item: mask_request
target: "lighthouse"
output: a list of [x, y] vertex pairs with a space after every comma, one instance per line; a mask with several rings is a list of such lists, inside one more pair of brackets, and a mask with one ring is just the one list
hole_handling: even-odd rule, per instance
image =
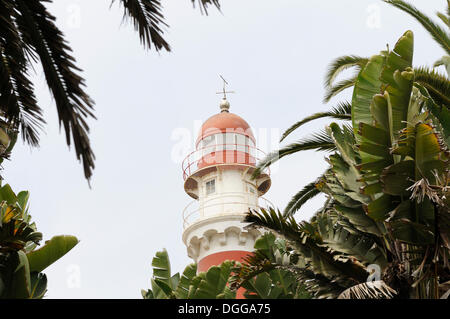
[[188, 256], [197, 263], [197, 272], [207, 271], [211, 266], [219, 265], [226, 260], [242, 261], [244, 257], [254, 250], [255, 241], [260, 235], [259, 230], [246, 230], [243, 221], [245, 214], [251, 209], [258, 209], [263, 201], [265, 207], [271, 204], [262, 197], [269, 189], [271, 184], [269, 170], [264, 171], [255, 179], [250, 178], [255, 170], [257, 161], [265, 154], [256, 147], [256, 140], [248, 123], [241, 117], [230, 112], [230, 104], [227, 99], [224, 86], [222, 101], [220, 103], [220, 112], [212, 116], [203, 123], [196, 141], [195, 151], [189, 154], [182, 163], [184, 184], [184, 190], [192, 199], [191, 203], [186, 207], [183, 213], [183, 232], [182, 239], [187, 248]]

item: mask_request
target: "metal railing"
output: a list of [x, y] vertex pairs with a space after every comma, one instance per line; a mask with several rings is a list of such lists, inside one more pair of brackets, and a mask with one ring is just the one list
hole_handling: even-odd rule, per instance
[[[227, 215], [227, 208], [236, 209], [236, 206], [240, 206], [245, 207], [243, 213], [247, 212], [250, 209], [255, 209], [273, 207], [275, 206], [270, 201], [263, 197], [259, 197], [256, 204], [250, 201], [251, 195], [243, 192], [227, 192], [207, 199], [202, 202], [202, 204], [197, 200], [193, 200], [187, 205], [183, 211], [183, 229], [185, 229], [189, 226], [197, 222], [212, 217]], [[204, 214], [209, 210], [215, 208], [218, 210]], [[258, 204], [258, 201], [262, 201], [262, 204]]]
[[[231, 164], [229, 163], [237, 164], [256, 165], [257, 162], [266, 156], [266, 153], [256, 147], [250, 145], [236, 144], [230, 143], [232, 144], [216, 144], [197, 149], [186, 156], [182, 163], [183, 179], [185, 180], [190, 176], [201, 168], [199, 165], [205, 165], [204, 167], [209, 166], [212, 164]], [[270, 169], [266, 168], [263, 172], [268, 175], [270, 175]], [[216, 161], [221, 158], [226, 160], [222, 163]], [[233, 151], [232, 153], [228, 151]]]

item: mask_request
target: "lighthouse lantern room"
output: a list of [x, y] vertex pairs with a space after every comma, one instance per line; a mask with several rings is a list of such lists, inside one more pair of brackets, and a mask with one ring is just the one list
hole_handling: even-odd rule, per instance
[[198, 272], [207, 271], [211, 266], [220, 264], [226, 260], [240, 260], [254, 250], [254, 242], [260, 234], [257, 230], [246, 230], [243, 221], [245, 214], [251, 209], [256, 209], [260, 207], [259, 201], [265, 201], [265, 206], [269, 203], [262, 196], [270, 189], [271, 181], [269, 171], [265, 170], [255, 179], [250, 178], [255, 169], [257, 160], [265, 155], [256, 146], [256, 141], [251, 129], [246, 121], [237, 115], [229, 112], [230, 104], [227, 100], [224, 89], [224, 97], [220, 104], [221, 112], [211, 117], [202, 125], [196, 144], [196, 150], [187, 156], [182, 165], [185, 191], [194, 200], [184, 209], [183, 241], [187, 247], [188, 256], [196, 262]]

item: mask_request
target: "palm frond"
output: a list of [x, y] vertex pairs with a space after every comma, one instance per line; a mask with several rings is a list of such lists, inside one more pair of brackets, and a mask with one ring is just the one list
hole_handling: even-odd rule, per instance
[[303, 222], [299, 224], [291, 217], [286, 219], [282, 217], [281, 213], [271, 209], [268, 210], [260, 209], [260, 211], [250, 211], [246, 216], [244, 222], [250, 223], [247, 228], [258, 227], [262, 227], [274, 232], [283, 237], [295, 247], [295, 250], [303, 256], [305, 260], [311, 262], [312, 270], [316, 273], [320, 273], [328, 278], [333, 277], [342, 285], [350, 285], [351, 282], [359, 283], [364, 282], [367, 276], [366, 270], [359, 264], [354, 262], [349, 258], [339, 258], [337, 253], [321, 245], [321, 239], [313, 225]]
[[447, 31], [438, 25], [427, 16], [417, 9], [417, 8], [406, 2], [401, 0], [382, 0], [385, 2], [392, 5], [414, 17], [431, 35], [442, 48], [450, 55], [450, 38]]
[[447, 0], [447, 8], [446, 13], [448, 18], [450, 19], [450, 0]]
[[192, 3], [195, 8], [195, 3], [198, 2], [199, 7], [202, 14], [204, 13], [204, 14], [208, 15], [208, 6], [210, 5], [214, 5], [220, 12], [220, 5], [219, 0], [191, 0]]
[[1, 80], [0, 89], [0, 112], [6, 122], [16, 127], [21, 126], [22, 137], [25, 141], [34, 146], [38, 144], [39, 138], [38, 130], [42, 129], [42, 125], [44, 121], [42, 117], [42, 110], [37, 104], [34, 92], [34, 87], [32, 83], [28, 78], [28, 70], [29, 66], [26, 49], [23, 48], [21, 36], [18, 31], [14, 19], [15, 11], [12, 3], [6, 2], [0, 3], [0, 12], [2, 12], [2, 18], [0, 21], [0, 32], [3, 36], [0, 40], [0, 76]]
[[319, 112], [305, 118], [297, 122], [286, 130], [281, 137], [280, 142], [281, 142], [290, 134], [301, 126], [311, 121], [321, 118], [329, 117], [331, 118], [343, 120], [351, 120], [351, 103], [347, 101], [343, 102], [339, 102], [337, 106], [332, 108], [330, 111], [324, 112]]
[[233, 268], [233, 274], [229, 281], [231, 289], [236, 290], [238, 289], [248, 281], [260, 274], [266, 272], [268, 272], [276, 268], [277, 265], [270, 260], [262, 251], [256, 249], [256, 251], [243, 258], [242, 262], [236, 264]]
[[443, 66], [447, 66], [445, 65], [450, 64], [450, 56], [443, 56], [442, 58], [436, 61], [433, 65], [433, 67]]
[[393, 289], [380, 280], [380, 281], [367, 282], [359, 284], [345, 290], [339, 295], [338, 299], [390, 299], [394, 298], [398, 293]]
[[[136, 31], [138, 31], [141, 43], [150, 50], [152, 43], [157, 51], [158, 51], [164, 48], [166, 51], [170, 51], [170, 46], [163, 37], [163, 28], [168, 26], [164, 21], [164, 17], [162, 13], [161, 3], [160, 0], [120, 0], [120, 4], [123, 6], [124, 12], [124, 19], [130, 18]], [[117, 0], [112, 0], [112, 4]]]
[[81, 71], [75, 64], [75, 59], [71, 54], [71, 50], [64, 38], [62, 32], [54, 25], [55, 17], [49, 13], [41, 1], [34, 1], [16, 0], [16, 22], [26, 45], [38, 54], [42, 64], [47, 83], [56, 103], [60, 124], [64, 126], [66, 137], [66, 143], [70, 146], [72, 137], [77, 158], [83, 162], [85, 177], [89, 180], [93, 171], [95, 157], [91, 148], [88, 136], [89, 129], [86, 118], [95, 118], [92, 112], [94, 103], [83, 89], [84, 81], [76, 72]]
[[385, 252], [382, 243], [377, 236], [359, 230], [356, 226], [352, 224], [350, 220], [346, 218], [332, 210], [318, 212], [314, 217], [314, 222], [317, 223], [317, 228], [324, 244], [335, 251], [350, 256], [357, 258], [359, 262], [366, 264], [378, 264], [383, 270], [387, 265], [387, 261]]
[[316, 181], [306, 185], [305, 187], [296, 194], [293, 197], [287, 205], [284, 210], [283, 215], [284, 218], [291, 217], [303, 206], [303, 204], [317, 195], [321, 193], [321, 191], [320, 190], [316, 188], [316, 185], [317, 181]]
[[337, 58], [329, 65], [325, 78], [324, 84], [326, 88], [333, 86], [333, 82], [340, 73], [349, 68], [355, 67], [358, 71], [362, 69], [368, 62], [368, 58], [358, 56], [354, 55], [350, 55], [346, 56], [342, 56]]
[[337, 281], [326, 277], [322, 275], [305, 268], [301, 268], [298, 272], [298, 279], [304, 284], [306, 289], [314, 298], [319, 299], [335, 299], [346, 289], [340, 285]]
[[256, 169], [253, 174], [253, 178], [259, 176], [262, 171], [269, 166], [276, 162], [280, 159], [288, 155], [301, 151], [309, 150], [326, 151], [332, 151], [336, 149], [336, 147], [333, 141], [325, 130], [322, 131], [311, 135], [311, 136], [301, 140], [295, 143], [290, 144], [278, 150], [268, 154], [266, 157], [259, 162]]
[[337, 84], [326, 89], [325, 95], [323, 101], [325, 103], [329, 102], [333, 97], [345, 90], [354, 86], [355, 85], [358, 73], [355, 73], [351, 78], [343, 80], [337, 83]]
[[448, 78], [444, 75], [435, 70], [430, 69], [427, 67], [420, 67], [414, 69], [415, 81], [426, 88], [433, 99], [438, 105], [445, 105], [450, 109], [450, 82]]
[[447, 27], [450, 27], [450, 21], [446, 15], [440, 12], [437, 12], [437, 16], [440, 18], [443, 23], [447, 25]]

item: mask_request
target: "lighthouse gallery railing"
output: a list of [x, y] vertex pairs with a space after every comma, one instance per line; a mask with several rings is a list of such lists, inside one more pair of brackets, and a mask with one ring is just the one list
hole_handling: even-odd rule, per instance
[[[227, 206], [231, 206], [242, 205], [246, 207], [246, 211], [241, 212], [245, 213], [250, 209], [255, 209], [273, 207], [275, 206], [270, 201], [263, 197], [259, 197], [258, 200], [263, 202], [263, 204], [255, 204], [250, 202], [248, 194], [241, 192], [228, 192], [220, 194], [220, 197], [213, 197], [202, 202], [202, 204], [197, 200], [193, 200], [187, 205], [183, 211], [183, 229], [184, 229], [193, 224], [204, 219], [214, 217], [227, 215], [231, 213], [225, 212]], [[214, 213], [205, 214], [205, 210], [215, 208], [222, 208]]]
[[[234, 157], [232, 162], [225, 161], [223, 164], [241, 164], [253, 166], [260, 160], [266, 156], [266, 153], [254, 146], [241, 144], [213, 144], [196, 150], [187, 155], [182, 163], [183, 179], [185, 180], [194, 173], [200, 169], [199, 164], [204, 164], [208, 165], [212, 163], [205, 162], [205, 157], [213, 160], [217, 159], [214, 155], [218, 152], [222, 152], [225, 159], [228, 157]], [[264, 174], [270, 175], [270, 168], [266, 167], [263, 171]], [[226, 151], [233, 151], [232, 156]], [[251, 164], [248, 163], [250, 159]]]

